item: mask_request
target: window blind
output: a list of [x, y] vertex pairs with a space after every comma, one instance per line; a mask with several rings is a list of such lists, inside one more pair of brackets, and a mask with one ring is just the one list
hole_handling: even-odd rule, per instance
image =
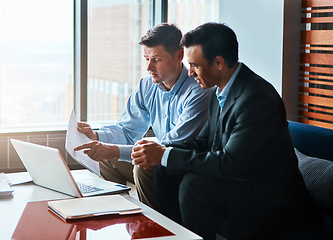
[[326, 128], [333, 129], [333, 0], [302, 0], [302, 12], [303, 16], [301, 20], [305, 28], [301, 32], [300, 77], [298, 115], [298, 121], [308, 124]]

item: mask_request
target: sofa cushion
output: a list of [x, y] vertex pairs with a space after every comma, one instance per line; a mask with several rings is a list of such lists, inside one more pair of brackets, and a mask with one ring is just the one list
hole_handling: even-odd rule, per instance
[[307, 188], [314, 200], [318, 205], [323, 210], [333, 215], [333, 162], [323, 159], [308, 156], [300, 152], [295, 148], [295, 152], [298, 158], [299, 162], [299, 169], [302, 174]]

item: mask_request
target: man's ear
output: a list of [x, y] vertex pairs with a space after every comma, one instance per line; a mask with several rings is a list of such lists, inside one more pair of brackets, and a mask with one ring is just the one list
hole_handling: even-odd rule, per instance
[[215, 64], [218, 70], [222, 70], [222, 69], [224, 66], [225, 62], [223, 57], [221, 56], [216, 56], [216, 57], [214, 61]]
[[176, 59], [180, 61], [181, 62], [183, 60], [184, 56], [184, 49], [181, 49], [177, 50], [177, 52], [175, 54]]

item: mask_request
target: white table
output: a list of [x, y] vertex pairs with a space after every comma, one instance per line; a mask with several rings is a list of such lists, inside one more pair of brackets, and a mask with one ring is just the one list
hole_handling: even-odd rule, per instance
[[[38, 186], [31, 182], [26, 183], [13, 186], [14, 192], [13, 198], [0, 199], [0, 240], [6, 240], [10, 239], [25, 207], [27, 202], [38, 201], [53, 200], [58, 199], [71, 198], [70, 196], [54, 191]], [[123, 194], [124, 197], [138, 205], [143, 209], [143, 214], [149, 218], [175, 234], [175, 236], [162, 237], [156, 238], [149, 238], [149, 240], [172, 239], [179, 239], [183, 240], [190, 239], [203, 239], [197, 235], [171, 220], [145, 205], [130, 196], [126, 194]], [[29, 176], [29, 173], [11, 173], [6, 175], [13, 179], [23, 176]]]

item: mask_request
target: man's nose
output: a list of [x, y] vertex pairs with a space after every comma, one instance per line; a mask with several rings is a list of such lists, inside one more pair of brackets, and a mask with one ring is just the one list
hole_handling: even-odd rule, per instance
[[188, 72], [188, 76], [191, 77], [195, 77], [196, 75], [195, 70], [194, 72], [193, 67], [190, 67]]
[[147, 71], [153, 70], [154, 68], [154, 63], [153, 65], [152, 61], [147, 61]]

